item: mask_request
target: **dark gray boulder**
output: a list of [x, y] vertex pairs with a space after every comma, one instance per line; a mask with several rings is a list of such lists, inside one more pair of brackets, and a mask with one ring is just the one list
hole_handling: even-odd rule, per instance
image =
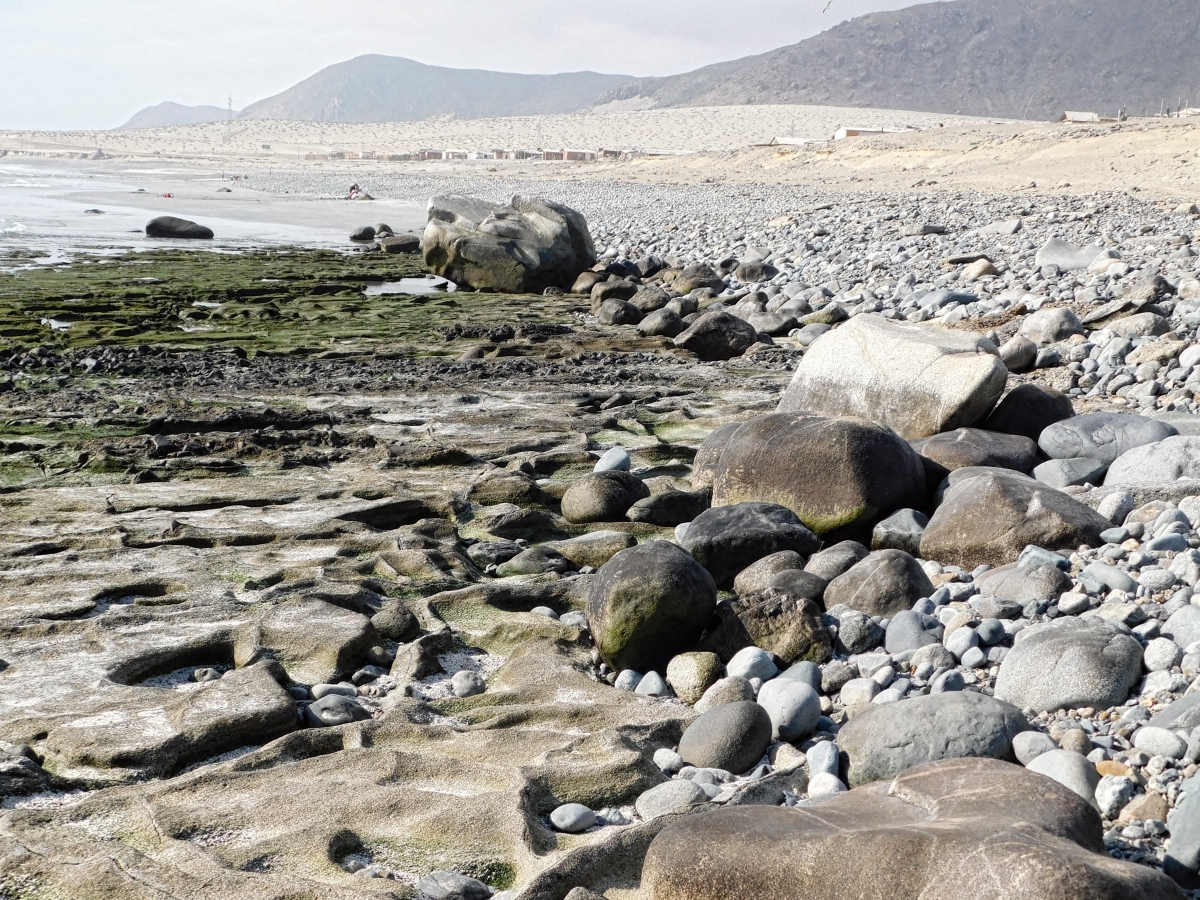
[[914, 450], [948, 470], [977, 466], [983, 466], [1010, 469], [1026, 473], [1030, 472], [1038, 462], [1037, 446], [1034, 441], [1024, 436], [1003, 434], [972, 428], [965, 428], [913, 442]]
[[846, 572], [831, 581], [825, 591], [825, 604], [830, 607], [842, 605], [858, 610], [870, 616], [890, 616], [902, 611], [910, 610], [919, 599], [932, 595], [934, 588], [928, 577], [913, 556], [900, 550], [885, 550], [875, 552]]
[[691, 650], [712, 617], [717, 601], [717, 588], [708, 572], [680, 548], [667, 542], [653, 541], [621, 551], [605, 563], [589, 585], [586, 607], [589, 630], [603, 659], [614, 671], [664, 672], [674, 655]]
[[925, 514], [913, 509], [902, 509], [894, 513], [876, 525], [872, 533], [871, 549], [876, 551], [889, 549], [900, 550], [915, 556], [919, 555], [921, 537], [928, 522], [928, 518]]
[[907, 443], [886, 427], [857, 418], [827, 418], [806, 413], [778, 413], [750, 421], [730, 437], [722, 453], [714, 484], [713, 507], [756, 501], [780, 504], [792, 510], [809, 529], [822, 536], [867, 536], [877, 520], [898, 509], [917, 507], [925, 501], [925, 471], [919, 457]]
[[741, 571], [762, 558], [781, 551], [790, 550], [805, 556], [814, 552], [820, 545], [820, 541], [791, 510], [775, 504], [751, 502], [709, 509], [693, 520], [687, 529], [682, 542], [687, 551], [712, 574], [718, 585], [731, 588], [735, 578]]
[[1051, 550], [1074, 549], [1083, 544], [1095, 547], [1102, 545], [1100, 534], [1112, 525], [1088, 506], [1063, 493], [1045, 486], [1025, 476], [1000, 470], [986, 471], [951, 483], [922, 536], [921, 553], [923, 558], [973, 569], [982, 564], [997, 566], [1015, 562], [1025, 547], [1031, 544]]
[[645, 315], [638, 324], [638, 331], [645, 336], [660, 336], [673, 338], [685, 331], [687, 327], [679, 316], [672, 310], [664, 308], [656, 310]]
[[756, 645], [789, 664], [803, 660], [821, 664], [832, 656], [833, 640], [823, 625], [819, 604], [803, 597], [769, 587], [766, 591], [719, 603], [716, 609], [716, 624], [711, 626], [699, 646], [699, 650], [713, 652], [727, 664], [739, 650]]
[[1158, 442], [1178, 434], [1177, 430], [1167, 423], [1138, 415], [1100, 412], [1075, 417], [1049, 426], [1040, 434], [1038, 445], [1048, 457], [1056, 459], [1070, 459], [1085, 457], [1110, 465], [1121, 455], [1137, 447]]
[[770, 717], [764, 708], [751, 701], [738, 701], [720, 705], [703, 714], [689, 725], [681, 737], [678, 750], [685, 763], [702, 768], [718, 768], [740, 775], [753, 768], [764, 755], [772, 739], [773, 728]]
[[582, 524], [598, 522], [614, 522], [624, 520], [628, 511], [637, 501], [649, 497], [649, 490], [642, 481], [629, 473], [616, 471], [606, 471], [589, 475], [572, 485], [561, 498], [562, 515], [573, 524]]
[[1051, 712], [1088, 706], [1103, 709], [1122, 704], [1142, 676], [1142, 649], [1138, 641], [1112, 624], [1097, 618], [1064, 617], [1024, 629], [1002, 662], [995, 682], [995, 696], [1023, 709]]
[[613, 326], [622, 325], [638, 325], [645, 316], [637, 307], [626, 301], [615, 298], [609, 298], [601, 305], [597, 314], [601, 324]]
[[867, 547], [855, 541], [843, 541], [813, 555], [803, 569], [807, 572], [816, 575], [828, 582], [850, 570], [853, 566], [865, 559], [870, 553]]
[[153, 219], [146, 225], [145, 230], [147, 236], [153, 238], [182, 239], [195, 239], [206, 240], [214, 238], [214, 232], [209, 228], [188, 220], [170, 216], [164, 216]]
[[695, 354], [703, 361], [720, 361], [740, 356], [758, 341], [758, 334], [750, 324], [722, 309], [705, 312], [684, 331], [674, 338], [674, 345]]
[[852, 787], [894, 777], [913, 767], [940, 760], [973, 757], [985, 757], [1015, 762], [1012, 746], [1013, 737], [1029, 728], [1024, 716], [1016, 706], [973, 692], [947, 692], [877, 705], [853, 717], [838, 733], [838, 745], [845, 756], [847, 783]]
[[686, 522], [691, 522], [709, 508], [711, 499], [711, 491], [703, 490], [692, 492], [671, 490], [639, 500], [628, 509], [626, 516], [631, 522], [643, 522], [663, 527], [673, 527]]
[[1044, 601], [1057, 600], [1062, 593], [1071, 590], [1072, 580], [1068, 575], [1053, 566], [1037, 564], [1022, 566], [1011, 564], [990, 570], [977, 577], [975, 583], [981, 593], [1003, 601], [1011, 601], [1025, 605], [1032, 601]]

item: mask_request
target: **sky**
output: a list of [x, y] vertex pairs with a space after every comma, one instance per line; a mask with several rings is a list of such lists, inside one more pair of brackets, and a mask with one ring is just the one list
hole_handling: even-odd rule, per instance
[[641, 76], [673, 74], [791, 44], [860, 14], [914, 5], [916, 0], [609, 0], [582, 3], [577, 0], [0, 0], [0, 129], [105, 129], [119, 126], [140, 109], [168, 100], [186, 104], [225, 106], [231, 95], [235, 110], [282, 91], [328, 65], [368, 53], [403, 56], [434, 65], [532, 73], [588, 70]]

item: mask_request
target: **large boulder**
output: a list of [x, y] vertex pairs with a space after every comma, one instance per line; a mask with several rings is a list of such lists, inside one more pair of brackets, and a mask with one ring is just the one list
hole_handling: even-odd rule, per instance
[[684, 331], [677, 335], [673, 340], [675, 346], [693, 353], [703, 361], [718, 361], [731, 359], [741, 355], [758, 341], [758, 334], [753, 326], [723, 309], [714, 309], [703, 314]]
[[914, 557], [903, 551], [891, 549], [874, 552], [845, 573], [833, 579], [826, 588], [824, 596], [826, 608], [844, 605], [869, 615], [889, 617], [899, 612], [911, 609], [917, 601], [933, 594], [934, 588], [927, 575]]
[[773, 726], [769, 715], [763, 707], [752, 701], [738, 701], [720, 705], [703, 714], [689, 725], [681, 737], [678, 750], [685, 763], [702, 768], [717, 768], [741, 775], [756, 765], [766, 752], [772, 738]]
[[868, 533], [876, 521], [898, 509], [922, 506], [925, 499], [925, 470], [917, 453], [891, 429], [857, 418], [831, 418], [805, 413], [778, 413], [747, 422], [729, 438], [718, 464], [712, 504], [719, 507], [751, 501], [775, 503], [790, 508], [808, 528], [820, 535]]
[[852, 787], [894, 777], [913, 767], [938, 760], [972, 757], [985, 757], [1016, 762], [1012, 746], [1013, 738], [1030, 727], [1021, 711], [1008, 703], [975, 692], [946, 692], [874, 706], [848, 721], [838, 733], [838, 745], [847, 758], [847, 783]]
[[170, 216], [164, 216], [153, 219], [146, 225], [145, 230], [148, 237], [157, 238], [182, 239], [197, 239], [206, 240], [214, 238], [214, 232], [209, 228], [188, 220]]
[[1019, 331], [1021, 335], [1035, 343], [1044, 346], [1066, 340], [1070, 336], [1083, 333], [1084, 329], [1079, 317], [1069, 308], [1042, 309], [1027, 316], [1021, 324]]
[[1024, 473], [1030, 472], [1038, 463], [1037, 445], [1028, 437], [1006, 434], [971, 428], [962, 428], [952, 432], [948, 432], [913, 442], [914, 449], [921, 455], [948, 470], [977, 466], [984, 466], [1010, 469]]
[[688, 266], [681, 271], [671, 283], [671, 287], [680, 294], [688, 294], [698, 289], [706, 288], [718, 292], [724, 290], [726, 284], [720, 274], [706, 264], [697, 263]]
[[1101, 546], [1100, 534], [1112, 525], [1088, 506], [1067, 495], [1019, 474], [990, 469], [951, 483], [922, 536], [920, 553], [924, 558], [972, 569], [982, 564], [997, 566], [1015, 562], [1023, 549], [1032, 544], [1048, 549], [1074, 549], [1080, 545]]
[[1025, 629], [1019, 633], [1012, 649], [1002, 660], [995, 684], [995, 697], [1025, 709], [1050, 712], [1084, 707], [1104, 709], [1122, 704], [1142, 676], [1142, 649], [1138, 641], [1112, 624], [1098, 618], [1065, 617]]
[[789, 664], [803, 660], [821, 664], [831, 658], [833, 642], [822, 621], [820, 608], [816, 602], [778, 589], [769, 588], [763, 592], [721, 602], [716, 609], [717, 624], [711, 627], [700, 645], [701, 649], [711, 651], [727, 663], [738, 652], [747, 647], [756, 646], [773, 654]]
[[617, 553], [600, 570], [589, 585], [586, 607], [588, 627], [605, 662], [616, 671], [631, 669], [640, 672], [664, 672], [672, 657], [682, 652], [690, 651], [711, 618], [717, 601], [717, 588], [708, 572], [681, 549], [667, 542], [653, 541]]
[[605, 471], [588, 475], [568, 488], [561, 501], [562, 515], [573, 524], [583, 524], [599, 522], [614, 522], [624, 520], [629, 509], [640, 500], [650, 497], [650, 491], [640, 479], [626, 472], [614, 471]]
[[1043, 452], [1052, 459], [1092, 458], [1107, 465], [1112, 465], [1116, 459], [1134, 448], [1156, 443], [1177, 435], [1178, 431], [1170, 424], [1138, 415], [1103, 412], [1097, 412], [1068, 419], [1049, 426], [1039, 436], [1038, 443]]
[[1057, 390], [1034, 384], [1022, 384], [1015, 388], [1004, 397], [988, 417], [983, 426], [987, 431], [1023, 436], [1037, 441], [1042, 432], [1051, 425], [1074, 416], [1074, 410], [1069, 398]]
[[1148, 487], [1158, 487], [1172, 484], [1181, 479], [1200, 479], [1200, 437], [1172, 436], [1152, 444], [1146, 444], [1126, 451], [1112, 463], [1105, 478], [1105, 485], [1132, 485]]
[[586, 220], [579, 212], [559, 203], [515, 196], [509, 205], [497, 206], [471, 198], [438, 195], [428, 202], [428, 222], [422, 240], [426, 265], [437, 274], [465, 288], [490, 289], [507, 293], [541, 293], [550, 286], [569, 291], [582, 271], [595, 264], [595, 251]]
[[1183, 900], [1183, 894], [1171, 879], [1152, 868], [1113, 859], [1106, 852], [1099, 813], [1067, 787], [1017, 766], [991, 759], [956, 759], [930, 763], [905, 772], [894, 780], [867, 785], [807, 808], [737, 806], [691, 815], [671, 823], [652, 840], [641, 874], [642, 896], [657, 900], [793, 900], [866, 898], [960, 900]]
[[789, 508], [771, 503], [748, 502], [708, 509], [688, 525], [682, 543], [686, 550], [711, 573], [718, 585], [724, 588], [731, 587], [736, 576], [748, 566], [769, 555], [788, 550], [807, 556], [819, 548], [820, 541]]
[[806, 411], [829, 416], [857, 416], [889, 427], [906, 439], [915, 440], [956, 428], [973, 426], [987, 416], [1003, 391], [1008, 374], [993, 345], [979, 336], [892, 321], [865, 315], [856, 317], [813, 344], [800, 363], [777, 411], [782, 412]]

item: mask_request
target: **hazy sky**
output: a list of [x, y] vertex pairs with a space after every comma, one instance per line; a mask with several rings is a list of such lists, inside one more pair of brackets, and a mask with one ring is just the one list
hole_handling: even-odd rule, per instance
[[0, 129], [110, 128], [121, 124], [141, 108], [166, 100], [224, 106], [230, 94], [237, 109], [287, 88], [325, 66], [366, 53], [397, 54], [435, 65], [539, 73], [588, 69], [634, 75], [670, 74], [787, 45], [862, 13], [914, 5], [915, 0], [603, 0], [592, 2], [570, 0], [0, 0]]

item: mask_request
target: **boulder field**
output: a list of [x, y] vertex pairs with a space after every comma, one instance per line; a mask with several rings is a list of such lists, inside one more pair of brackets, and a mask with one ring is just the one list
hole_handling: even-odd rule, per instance
[[[789, 236], [787, 249], [717, 254], [653, 245], [606, 222], [598, 253], [584, 215], [561, 203], [518, 198], [503, 206], [449, 194], [430, 201], [423, 260], [459, 291], [371, 306], [362, 280], [264, 267], [178, 307], [177, 257], [138, 259], [113, 286], [94, 268], [87, 325], [70, 324], [0, 353], [5, 421], [0, 566], [0, 896], [569, 900], [814, 897], [1178, 900], [1200, 885], [1200, 431], [1190, 393], [1200, 307], [1179, 242], [1100, 249], [1083, 215], [1061, 236], [1015, 230], [944, 239], [945, 226], [872, 218], [870, 229], [905, 229], [896, 251], [869, 257], [853, 285], [801, 279], [812, 242], [868, 226], [843, 217], [799, 235], [799, 219], [761, 232]], [[126, 347], [122, 302], [182, 311], [230, 308], [219, 339], [201, 328]], [[40, 312], [76, 291], [69, 266], [0, 274], [0, 300]], [[353, 257], [374, 282], [415, 263], [413, 235], [388, 252]], [[326, 327], [338, 344], [272, 345]], [[1013, 247], [1008, 262], [971, 252], [984, 239]], [[211, 280], [246, 260], [205, 262]], [[382, 224], [362, 242], [394, 239]]]

